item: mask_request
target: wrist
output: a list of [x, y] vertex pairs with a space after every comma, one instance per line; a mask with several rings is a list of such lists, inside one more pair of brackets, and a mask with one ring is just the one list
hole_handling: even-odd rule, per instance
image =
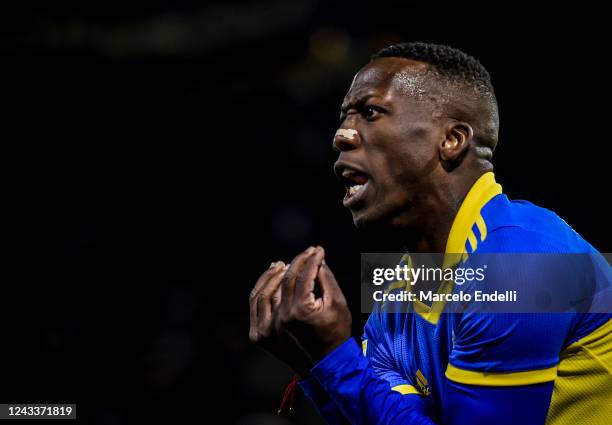
[[344, 337], [336, 339], [330, 343], [316, 351], [317, 352], [310, 353], [314, 363], [318, 363], [330, 354], [347, 341], [353, 337], [349, 335]]
[[310, 371], [314, 364], [313, 360], [309, 356], [306, 352], [300, 352], [298, 356], [285, 360], [285, 362], [298, 377], [302, 378], [310, 375]]

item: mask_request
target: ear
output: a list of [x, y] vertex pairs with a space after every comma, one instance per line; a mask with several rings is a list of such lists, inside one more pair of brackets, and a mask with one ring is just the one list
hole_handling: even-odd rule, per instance
[[466, 153], [474, 134], [473, 129], [469, 123], [458, 121], [452, 121], [447, 126], [445, 138], [440, 146], [440, 156], [443, 162], [454, 162], [461, 158]]

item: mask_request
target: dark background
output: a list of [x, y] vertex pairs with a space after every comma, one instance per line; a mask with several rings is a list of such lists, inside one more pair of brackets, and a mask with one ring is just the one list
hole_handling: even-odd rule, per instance
[[208, 423], [247, 424], [320, 423], [310, 406], [299, 398], [297, 415], [291, 420], [272, 417], [291, 372], [248, 342], [248, 294], [258, 276], [273, 260], [288, 260], [312, 243], [326, 247], [329, 261], [353, 306], [356, 335], [365, 317], [358, 315], [359, 254], [368, 242], [359, 236], [341, 202], [344, 190], [333, 177], [331, 141], [336, 128], [340, 103], [354, 74], [377, 49], [404, 39], [449, 43], [479, 58], [491, 73], [500, 105], [501, 137], [495, 157], [497, 177], [510, 197], [527, 199], [556, 212], [601, 251], [610, 251], [608, 200], [609, 134], [606, 30], [601, 11], [573, 6], [543, 10], [519, 4], [501, 8], [434, 5], [428, 8], [417, 2], [238, 1], [234, 2], [160, 1], [23, 2], [3, 7], [1, 35], [2, 158], [6, 253], [1, 297], [0, 402], [77, 402], [79, 422], [101, 424], [156, 423]]

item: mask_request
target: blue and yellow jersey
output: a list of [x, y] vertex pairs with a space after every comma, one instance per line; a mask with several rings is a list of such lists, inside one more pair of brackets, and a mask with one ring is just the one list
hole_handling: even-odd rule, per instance
[[[371, 314], [365, 326], [361, 348], [365, 357], [355, 354], [360, 350], [349, 340], [312, 369], [313, 377], [302, 385], [331, 423], [385, 424], [389, 423], [418, 424], [432, 423], [453, 424], [505, 423], [536, 424], [608, 424], [612, 417], [612, 316], [609, 309], [598, 313], [486, 313], [475, 311], [452, 312], [444, 301], [428, 304], [414, 300], [408, 312], [386, 312], [382, 304]], [[502, 192], [492, 173], [486, 173], [477, 180], [466, 196], [455, 218], [447, 241], [446, 252], [466, 262], [479, 253], [577, 253], [597, 256], [598, 252], [555, 214], [525, 201], [511, 201]], [[487, 285], [503, 284], [508, 279], [518, 280], [531, 272], [529, 264], [523, 264], [521, 269], [488, 278]], [[594, 277], [597, 285], [609, 285], [609, 266], [605, 262], [603, 275]], [[438, 292], [447, 293], [457, 290], [451, 281], [439, 286]]]

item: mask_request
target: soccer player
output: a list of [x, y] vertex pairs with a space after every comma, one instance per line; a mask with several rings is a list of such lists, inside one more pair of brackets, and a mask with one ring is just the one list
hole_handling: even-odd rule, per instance
[[[361, 347], [350, 337], [351, 315], [321, 247], [310, 247], [287, 265], [277, 261], [259, 279], [250, 295], [251, 339], [291, 366], [302, 377], [300, 384], [329, 424], [609, 424], [612, 417], [612, 323], [610, 313], [518, 314], [490, 314], [473, 311], [450, 313], [444, 302], [414, 305], [408, 313], [392, 313], [379, 304], [366, 323]], [[498, 138], [498, 108], [488, 72], [477, 60], [452, 47], [421, 43], [403, 43], [382, 49], [357, 73], [341, 106], [341, 124], [332, 144], [339, 156], [333, 170], [348, 187], [344, 202], [358, 228], [390, 229], [401, 237], [407, 252], [456, 253], [467, 259], [477, 253], [579, 253], [597, 256], [597, 251], [554, 213], [524, 201], [510, 201], [494, 178], [491, 160]], [[490, 277], [486, 284], [502, 287], [507, 279], [520, 282], [530, 271]], [[592, 287], [609, 285], [607, 263], [599, 282], [586, 282]]]

